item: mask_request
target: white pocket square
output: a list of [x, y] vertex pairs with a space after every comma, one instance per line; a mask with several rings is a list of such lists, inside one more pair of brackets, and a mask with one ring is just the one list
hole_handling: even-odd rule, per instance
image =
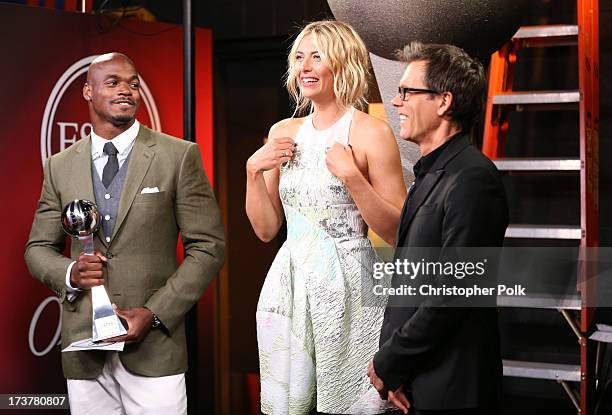
[[157, 186], [156, 187], [150, 188], [151, 187], [146, 187], [142, 189], [141, 194], [156, 193], [160, 192]]

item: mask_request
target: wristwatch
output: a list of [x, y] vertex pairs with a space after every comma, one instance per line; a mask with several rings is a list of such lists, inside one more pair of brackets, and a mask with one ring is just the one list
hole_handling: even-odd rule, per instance
[[153, 313], [153, 322], [151, 328], [155, 329], [161, 325], [161, 321], [157, 315]]
[[158, 326], [162, 325], [161, 321], [158, 316], [154, 313], [147, 307], [143, 307], [150, 311], [153, 317], [153, 321], [151, 327], [152, 328], [154, 329], [160, 327]]

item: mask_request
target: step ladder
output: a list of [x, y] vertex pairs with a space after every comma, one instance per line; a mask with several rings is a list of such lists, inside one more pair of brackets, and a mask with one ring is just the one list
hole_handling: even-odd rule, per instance
[[[561, 225], [511, 224], [507, 229], [506, 238], [549, 240], [558, 239], [579, 241], [581, 247], [597, 247], [599, 242], [598, 199], [599, 123], [599, 65], [598, 0], [577, 0], [577, 25], [549, 25], [521, 27], [509, 42], [491, 57], [482, 151], [496, 164], [499, 171], [524, 174], [576, 174], [580, 176], [580, 226]], [[577, 338], [580, 348], [580, 365], [504, 360], [504, 376], [553, 380], [559, 382], [579, 414], [592, 414], [594, 405], [593, 398], [595, 387], [595, 346], [586, 337], [591, 327], [595, 309], [586, 306], [588, 298], [593, 298], [595, 290], [586, 277], [592, 269], [579, 268], [577, 296], [559, 299], [543, 296], [522, 298], [502, 297], [498, 299], [498, 307], [510, 307], [555, 309], [560, 312]], [[504, 158], [504, 151], [508, 130], [510, 112], [528, 110], [579, 110], [580, 128], [580, 157], [569, 159], [547, 158]], [[577, 45], [579, 90], [539, 91], [514, 91], [512, 85], [518, 49], [526, 48], [564, 46]]]

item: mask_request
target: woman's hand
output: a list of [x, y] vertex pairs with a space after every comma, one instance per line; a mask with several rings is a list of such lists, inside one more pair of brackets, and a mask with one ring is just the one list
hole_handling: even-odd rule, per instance
[[249, 173], [254, 175], [258, 173], [274, 169], [287, 162], [292, 158], [296, 145], [293, 139], [289, 137], [276, 137], [278, 138], [269, 139], [268, 142], [255, 152], [247, 161], [247, 170]]
[[354, 176], [361, 173], [355, 161], [353, 154], [352, 145], [345, 146], [337, 142], [327, 150], [326, 159], [326, 164], [329, 171], [345, 183], [349, 179]]

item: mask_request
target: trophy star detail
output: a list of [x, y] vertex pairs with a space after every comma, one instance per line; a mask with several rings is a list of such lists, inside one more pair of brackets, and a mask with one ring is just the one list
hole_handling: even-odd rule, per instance
[[[79, 240], [83, 249], [83, 253], [90, 255], [94, 255], [94, 247], [93, 238], [100, 225], [100, 216], [95, 204], [87, 200], [74, 200], [66, 205], [62, 212], [61, 223], [64, 231], [69, 235]], [[104, 285], [91, 287], [92, 317], [92, 341], [96, 342], [118, 336], [128, 333], [113, 309], [108, 295], [104, 287]]]

